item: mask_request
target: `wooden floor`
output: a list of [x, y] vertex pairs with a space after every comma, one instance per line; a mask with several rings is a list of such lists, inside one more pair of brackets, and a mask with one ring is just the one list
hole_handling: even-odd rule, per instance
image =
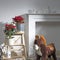
[[[32, 57], [25, 59], [27, 60], [36, 60], [36, 58], [35, 57], [31, 58]], [[60, 60], [60, 56], [57, 56], [57, 60]], [[48, 60], [50, 60], [49, 58]], [[53, 60], [52, 58], [51, 60]], [[40, 58], [40, 60], [41, 60], [41, 59]]]

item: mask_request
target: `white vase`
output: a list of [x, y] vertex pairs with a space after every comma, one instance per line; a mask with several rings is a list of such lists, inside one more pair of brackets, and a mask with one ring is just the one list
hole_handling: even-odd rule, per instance
[[7, 46], [7, 57], [10, 58], [11, 58], [11, 51], [9, 46]]
[[8, 58], [11, 58], [11, 51], [8, 51]]

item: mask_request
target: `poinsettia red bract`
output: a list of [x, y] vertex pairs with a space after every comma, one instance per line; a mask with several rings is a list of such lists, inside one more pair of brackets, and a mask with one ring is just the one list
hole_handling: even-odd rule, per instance
[[16, 17], [12, 19], [16, 22], [20, 22], [20, 23], [25, 19], [21, 16], [14, 16]]

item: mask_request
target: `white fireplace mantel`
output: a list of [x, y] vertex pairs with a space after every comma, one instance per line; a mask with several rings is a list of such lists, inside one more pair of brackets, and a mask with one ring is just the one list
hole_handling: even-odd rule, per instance
[[33, 44], [34, 42], [35, 36], [35, 31], [36, 33], [35, 29], [36, 31], [35, 27], [35, 23], [38, 22], [51, 22], [49, 21], [53, 22], [51, 21], [56, 22], [60, 22], [60, 14], [23, 14], [25, 15], [21, 15], [26, 19], [24, 20], [25, 26], [25, 39], [26, 41], [27, 53], [29, 57], [30, 55], [34, 54]]

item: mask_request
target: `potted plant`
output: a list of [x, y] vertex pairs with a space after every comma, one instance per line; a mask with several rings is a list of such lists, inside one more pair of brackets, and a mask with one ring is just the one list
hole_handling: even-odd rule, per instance
[[7, 24], [9, 23], [5, 24], [5, 28], [4, 32], [6, 36], [6, 37], [11, 38], [11, 37], [15, 32], [16, 26], [12, 24]]
[[13, 19], [14, 22], [16, 22], [16, 26], [18, 31], [24, 31], [24, 18], [21, 16], [15, 16]]

